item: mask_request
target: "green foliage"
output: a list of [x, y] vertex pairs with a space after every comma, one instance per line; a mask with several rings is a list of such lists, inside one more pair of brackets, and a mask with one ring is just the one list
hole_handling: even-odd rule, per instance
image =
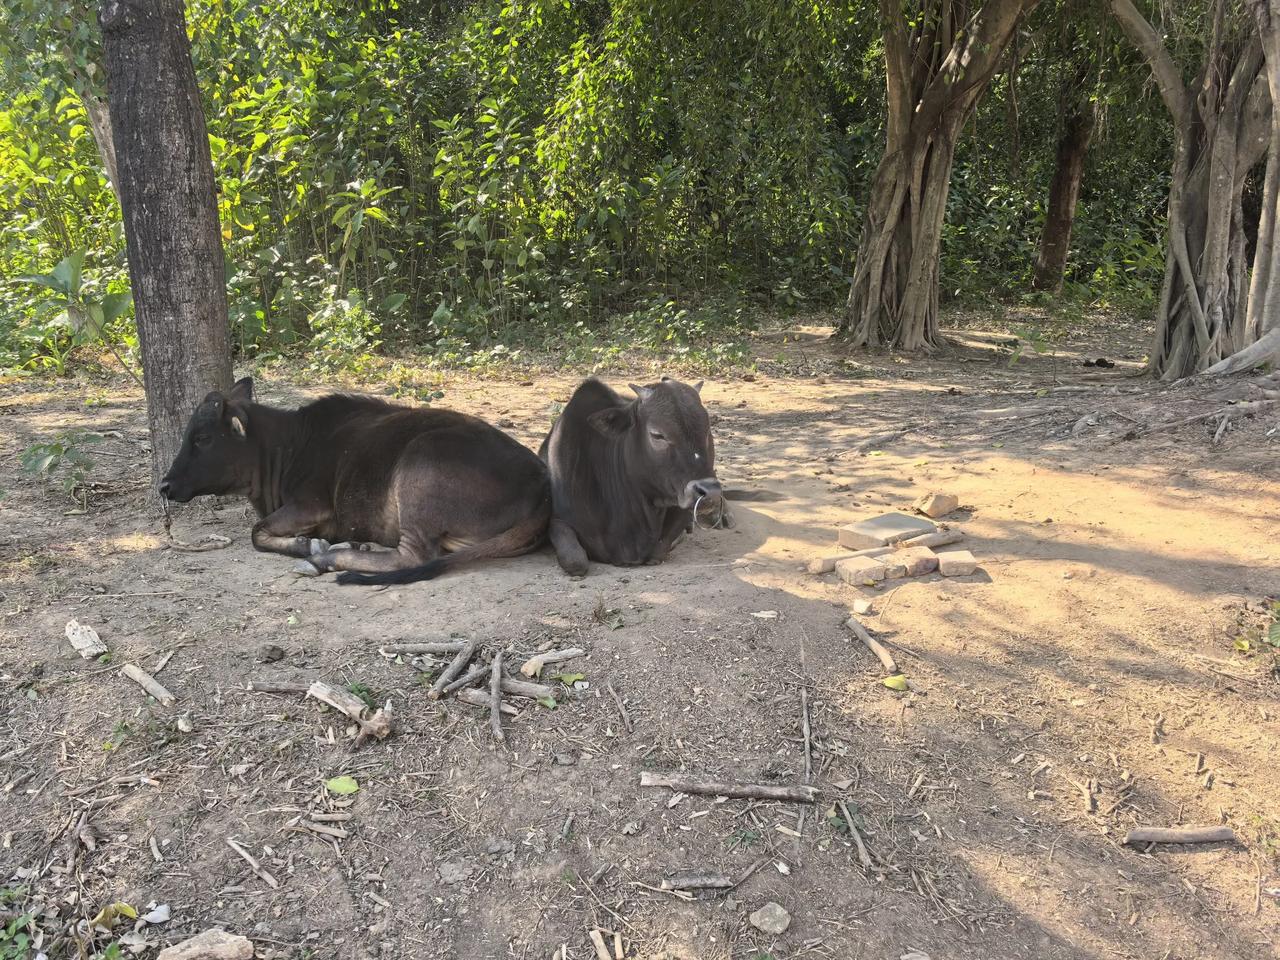
[[[708, 368], [746, 361], [742, 342], [759, 312], [839, 305], [854, 261], [865, 191], [883, 146], [883, 65], [876, 11], [864, 4], [688, 3], [683, 0], [469, 0], [448, 4], [411, 0], [342, 4], [329, 0], [188, 0], [186, 10], [217, 180], [234, 342], [241, 357], [262, 361], [302, 353], [316, 372], [367, 373], [379, 352], [409, 348], [472, 367], [508, 361], [523, 348], [554, 349], [569, 361], [604, 365], [634, 346]], [[1066, 292], [1076, 299], [1145, 303], [1161, 274], [1163, 210], [1170, 140], [1167, 120], [1110, 34], [1092, 22], [1065, 34], [1057, 28], [1080, 13], [1060, 0], [1030, 20], [1015, 72], [996, 83], [959, 148], [941, 254], [944, 298], [1020, 297], [1027, 288], [1052, 165], [1061, 94], [1081, 62], [1089, 69], [1088, 94], [1108, 104], [1085, 179]], [[118, 206], [101, 167], [88, 108], [103, 89], [94, 5], [76, 0], [14, 0], [0, 13], [0, 278], [29, 277], [0, 287], [0, 368], [65, 372], [76, 345], [99, 341], [126, 356], [135, 349]], [[74, 293], [51, 286], [48, 265], [74, 259], [91, 274]]]
[[29, 960], [32, 956], [32, 932], [35, 928], [35, 918], [33, 914], [23, 913], [9, 920], [0, 930], [0, 960]]
[[93, 469], [94, 461], [84, 447], [100, 442], [102, 435], [81, 430], [73, 430], [56, 435], [54, 439], [28, 447], [20, 456], [20, 467], [25, 474], [47, 480], [57, 479], [64, 493], [87, 508], [87, 493], [84, 488], [88, 473]]

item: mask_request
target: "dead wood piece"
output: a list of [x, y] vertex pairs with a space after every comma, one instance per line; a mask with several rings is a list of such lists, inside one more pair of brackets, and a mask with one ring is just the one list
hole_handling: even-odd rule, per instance
[[547, 698], [556, 698], [559, 689], [550, 686], [517, 679], [504, 675], [501, 679], [501, 692], [508, 695], [530, 699], [539, 700]]
[[[479, 707], [489, 708], [491, 705], [489, 693], [476, 688], [464, 688], [456, 692], [453, 699], [460, 702]], [[504, 700], [501, 704], [501, 711], [508, 716], [515, 716], [519, 714], [519, 710]]]
[[247, 687], [250, 691], [283, 694], [306, 694], [311, 688], [313, 681], [296, 681], [265, 678], [254, 678], [249, 681]]
[[173, 706], [176, 702], [176, 697], [151, 676], [135, 664], [127, 664], [122, 667], [122, 674], [137, 683], [153, 698], [165, 706]]
[[519, 673], [530, 678], [540, 676], [543, 667], [549, 664], [562, 662], [579, 658], [586, 655], [586, 651], [578, 648], [565, 648], [567, 649], [549, 651], [534, 656], [521, 665]]
[[495, 653], [491, 667], [491, 676], [489, 688], [490, 712], [490, 726], [493, 737], [499, 743], [505, 743], [505, 735], [502, 728], [501, 719], [501, 707], [503, 651], [499, 650]]
[[865, 647], [879, 659], [886, 672], [890, 675], [897, 674], [899, 670], [895, 660], [885, 647], [868, 633], [864, 627], [851, 615], [845, 622], [845, 627], [855, 634]]
[[252, 960], [254, 948], [250, 940], [242, 936], [228, 933], [220, 928], [213, 928], [180, 943], [166, 948], [159, 953], [156, 960]]
[[1123, 842], [1128, 845], [1135, 845], [1145, 843], [1171, 843], [1186, 844], [1224, 842], [1232, 842], [1235, 838], [1234, 830], [1227, 826], [1164, 828], [1154, 827], [1136, 827], [1127, 832]]
[[180, 552], [205, 552], [224, 549], [230, 546], [233, 542], [232, 538], [217, 534], [207, 534], [194, 544], [173, 538], [171, 534], [166, 546]]
[[611, 683], [606, 683], [606, 689], [615, 703], [621, 717], [624, 728], [628, 734], [633, 732], [633, 725], [623, 702], [619, 695], [613, 687]]
[[383, 740], [392, 733], [394, 728], [391, 702], [375, 711], [371, 711], [365, 702], [348, 690], [336, 687], [323, 681], [314, 681], [308, 689], [307, 695], [323, 702], [346, 715], [358, 725], [359, 732], [352, 747], [358, 747], [371, 738]]
[[301, 825], [308, 830], [317, 834], [337, 839], [344, 839], [348, 837], [348, 832], [340, 827], [336, 827], [321, 823], [310, 821], [303, 821]]
[[855, 845], [860, 863], [864, 869], [871, 869], [872, 861], [845, 801], [839, 799], [838, 804], [851, 837]]
[[802, 688], [800, 692], [802, 720], [802, 730], [804, 745], [805, 782], [809, 783], [812, 778], [812, 746], [811, 729], [807, 688]]
[[450, 694], [457, 690], [471, 685], [490, 675], [491, 665], [482, 663], [472, 668], [461, 676], [445, 685], [440, 692], [442, 696]]
[[437, 654], [456, 653], [464, 649], [468, 641], [459, 640], [456, 641], [408, 643], [385, 645], [379, 648], [379, 652], [385, 655], [406, 654], [414, 655], [425, 654]]
[[226, 843], [243, 859], [247, 862], [255, 874], [273, 889], [279, 889], [279, 881], [268, 871], [260, 863], [245, 847], [232, 838], [226, 838]]
[[605, 944], [602, 933], [599, 929], [590, 929], [589, 934], [596, 956], [597, 960], [611, 960], [610, 954]]
[[73, 619], [66, 624], [65, 633], [68, 640], [83, 659], [91, 660], [109, 652], [108, 648], [101, 640], [95, 629], [91, 626], [79, 624], [77, 620]]
[[665, 788], [688, 794], [809, 803], [817, 802], [818, 790], [810, 785], [796, 786], [756, 784], [752, 783], [705, 780], [683, 774], [665, 774], [643, 771], [639, 786]]
[[676, 873], [661, 881], [661, 890], [731, 889], [736, 885], [734, 880], [723, 874], [695, 870]]
[[474, 639], [468, 641], [460, 648], [452, 661], [441, 673], [428, 693], [429, 699], [439, 699], [445, 687], [461, 674], [474, 655], [477, 644]]

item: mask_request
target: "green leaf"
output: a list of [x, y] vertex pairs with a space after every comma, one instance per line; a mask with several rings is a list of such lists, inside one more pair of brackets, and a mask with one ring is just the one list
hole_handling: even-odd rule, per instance
[[396, 293], [388, 296], [382, 301], [379, 309], [383, 312], [393, 312], [403, 306], [407, 299], [407, 295], [402, 293]]
[[905, 692], [909, 690], [908, 682], [904, 675], [900, 674], [896, 674], [885, 678], [881, 681], [884, 686], [899, 692]]
[[557, 702], [553, 696], [545, 696], [537, 698], [537, 702], [541, 705], [549, 709], [556, 709], [557, 705]]
[[125, 292], [123, 293], [111, 293], [103, 297], [101, 305], [104, 325], [112, 323], [126, 312], [132, 300], [131, 293]]
[[585, 674], [579, 673], [558, 673], [552, 678], [570, 686], [579, 681], [586, 679]]
[[1267, 634], [1266, 641], [1270, 646], [1280, 647], [1280, 620], [1270, 624]]
[[336, 795], [348, 795], [355, 794], [360, 788], [356, 779], [350, 776], [339, 776], [327, 780], [325, 784], [326, 788], [332, 793]]
[[78, 297], [81, 285], [83, 263], [85, 256], [85, 251], [77, 251], [64, 258], [54, 269], [51, 275], [58, 283], [59, 291], [72, 298]]

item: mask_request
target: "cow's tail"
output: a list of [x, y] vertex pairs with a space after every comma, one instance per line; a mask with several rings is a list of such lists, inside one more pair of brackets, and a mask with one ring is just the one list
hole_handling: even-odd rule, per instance
[[550, 504], [548, 503], [536, 512], [494, 537], [442, 555], [421, 565], [377, 573], [341, 572], [336, 581], [344, 585], [396, 585], [434, 579], [461, 565], [480, 560], [515, 556], [535, 550], [544, 541], [550, 514]]

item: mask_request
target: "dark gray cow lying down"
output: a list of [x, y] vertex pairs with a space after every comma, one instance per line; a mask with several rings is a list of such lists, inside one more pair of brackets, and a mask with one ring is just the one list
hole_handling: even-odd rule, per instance
[[301, 558], [297, 572], [312, 574], [339, 570], [341, 583], [405, 583], [433, 578], [464, 562], [523, 554], [543, 543], [551, 510], [546, 467], [529, 449], [480, 419], [439, 408], [406, 408], [367, 396], [330, 395], [292, 411], [253, 403], [252, 380], [245, 378], [227, 394], [211, 392], [192, 415], [180, 450], [159, 489], [163, 497], [182, 503], [203, 494], [247, 496], [261, 519], [251, 529], [255, 548]]
[[579, 385], [538, 451], [549, 466], [553, 507], [549, 532], [560, 566], [573, 576], [585, 574], [589, 560], [623, 566], [662, 562], [681, 535], [691, 527], [699, 500], [724, 509], [723, 496], [714, 468], [714, 448], [708, 416], [699, 396], [701, 382], [692, 386], [668, 378], [647, 386], [630, 385], [637, 398], [630, 402], [594, 377]]

